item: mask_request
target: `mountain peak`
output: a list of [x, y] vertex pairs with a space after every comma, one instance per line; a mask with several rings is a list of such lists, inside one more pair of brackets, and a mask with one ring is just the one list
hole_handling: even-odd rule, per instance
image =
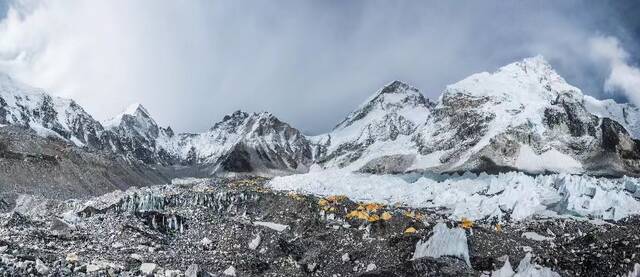
[[240, 110], [238, 110], [230, 114], [225, 115], [222, 120], [214, 125], [213, 129], [218, 128], [215, 126], [231, 124], [236, 125], [236, 123], [242, 122], [248, 119], [254, 120], [265, 119], [278, 119], [274, 115], [269, 112], [263, 111], [265, 112], [257, 112], [250, 113]]
[[538, 55], [526, 58], [519, 62], [523, 64], [524, 64], [531, 67], [551, 67], [550, 63], [545, 59], [543, 55], [538, 54]]
[[221, 122], [235, 121], [242, 120], [243, 120], [250, 116], [249, 113], [246, 112], [241, 110], [237, 110], [233, 112], [233, 113], [225, 115], [223, 118]]
[[405, 93], [409, 91], [418, 91], [417, 89], [413, 87], [408, 84], [398, 80], [394, 80], [386, 85], [381, 89], [379, 91], [376, 95], [385, 94], [396, 94]]
[[263, 119], [272, 120], [276, 119], [277, 121], [277, 117], [271, 113], [269, 112], [264, 111], [262, 112], [255, 113], [251, 116], [254, 117], [257, 119]]
[[210, 129], [210, 131], [211, 131], [222, 128], [227, 129], [235, 129], [246, 121], [246, 119], [250, 117], [250, 114], [244, 111], [240, 110], [237, 110], [233, 112], [233, 113], [225, 115], [222, 119], [222, 120], [214, 124]]
[[384, 86], [369, 97], [359, 108], [359, 110], [373, 103], [397, 102], [408, 97], [413, 98], [417, 97], [420, 98], [424, 98], [418, 89], [402, 81], [394, 80]]
[[579, 89], [569, 84], [557, 73], [546, 59], [540, 55], [520, 60], [499, 68], [498, 70], [492, 73], [485, 72], [474, 74], [454, 84], [447, 86], [445, 92], [441, 97], [454, 93], [460, 93], [478, 96], [493, 96], [525, 99], [529, 100], [536, 99], [551, 99], [560, 93], [582, 94]]
[[541, 77], [545, 77], [549, 79], [565, 82], [563, 78], [557, 73], [549, 62], [541, 55], [536, 55], [536, 56], [525, 58], [519, 61], [514, 62], [504, 66], [499, 69], [496, 73], [503, 72], [503, 71], [511, 74], [531, 76]]
[[371, 115], [372, 117], [367, 120], [378, 120], [388, 114], [394, 113], [398, 113], [414, 120], [410, 121], [420, 122], [428, 116], [431, 106], [429, 101], [420, 93], [418, 89], [401, 81], [396, 80], [387, 84], [375, 93], [346, 118], [335, 127], [334, 130], [349, 127], [357, 121], [367, 118]]
[[116, 116], [110, 119], [103, 122], [102, 123], [105, 128], [110, 129], [120, 126], [125, 117], [132, 117], [138, 119], [136, 120], [149, 121], [144, 125], [152, 125], [157, 126], [157, 125], [146, 108], [142, 104], [138, 103], [133, 103], [126, 108], [123, 112]]
[[141, 116], [150, 118], [151, 117], [149, 112], [148, 111], [142, 104], [138, 103], [132, 103], [121, 113], [133, 116], [137, 116], [141, 115]]

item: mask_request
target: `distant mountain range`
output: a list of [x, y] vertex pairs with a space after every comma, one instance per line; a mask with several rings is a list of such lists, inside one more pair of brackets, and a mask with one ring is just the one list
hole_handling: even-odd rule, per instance
[[552, 172], [574, 173], [598, 175], [640, 175], [640, 110], [632, 104], [620, 104], [610, 100], [598, 100], [586, 95], [560, 77], [542, 57], [537, 56], [507, 65], [492, 73], [478, 73], [447, 87], [437, 100], [426, 99], [416, 88], [399, 81], [393, 81], [376, 92], [327, 134], [308, 136], [268, 112], [250, 113], [238, 111], [226, 116], [206, 132], [195, 134], [175, 134], [170, 127], [161, 128], [141, 104], [133, 105], [121, 114], [105, 122], [98, 122], [74, 101], [50, 96], [46, 92], [20, 83], [5, 75], [0, 75], [0, 124], [18, 126], [32, 130], [41, 137], [52, 138], [66, 142], [69, 146], [104, 155], [114, 155], [133, 163], [145, 164], [149, 169], [161, 172], [167, 178], [174, 176], [207, 176], [219, 174], [254, 174], [271, 176], [306, 172], [314, 168], [341, 168], [370, 173], [396, 173], [412, 171], [452, 172], [469, 171], [490, 173], [515, 170], [534, 174]]

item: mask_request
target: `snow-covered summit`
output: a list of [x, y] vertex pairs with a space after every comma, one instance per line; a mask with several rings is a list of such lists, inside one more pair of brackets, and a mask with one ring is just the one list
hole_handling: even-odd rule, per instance
[[120, 126], [127, 117], [134, 118], [145, 121], [147, 125], [158, 125], [153, 119], [147, 109], [141, 104], [137, 103], [134, 103], [130, 105], [121, 113], [112, 118], [102, 122], [103, 126], [107, 129], [111, 129]]
[[236, 130], [235, 129], [244, 123], [246, 119], [250, 117], [250, 114], [242, 110], [238, 110], [230, 114], [224, 116], [222, 120], [214, 124], [210, 129], [210, 131], [218, 129], [224, 129], [230, 131]]
[[423, 112], [428, 112], [432, 104], [420, 93], [418, 89], [400, 81], [396, 80], [386, 85], [375, 93], [354, 111], [350, 113], [347, 117], [334, 128], [334, 131], [338, 130], [342, 130], [360, 122], [369, 123], [375, 120], [381, 120], [387, 115], [395, 113], [411, 121], [412, 123], [417, 124], [425, 120]]
[[377, 91], [355, 110], [352, 112], [329, 133], [312, 138], [316, 146], [314, 153], [317, 160], [329, 167], [336, 166], [340, 167], [348, 165], [357, 160], [361, 160], [365, 157], [379, 156], [385, 153], [381, 148], [387, 148], [395, 144], [404, 144], [400, 140], [408, 140], [408, 136], [413, 133], [416, 128], [426, 122], [434, 105], [421, 94], [418, 89], [399, 81], [393, 81]]
[[493, 73], [485, 72], [474, 74], [454, 84], [447, 86], [441, 98], [446, 97], [452, 94], [467, 94], [476, 97], [495, 97], [513, 102], [524, 103], [538, 102], [543, 101], [547, 102], [556, 98], [558, 94], [565, 93], [576, 94], [581, 96], [582, 92], [577, 88], [567, 83], [551, 66], [542, 56], [537, 56], [529, 58], [503, 66]]
[[605, 149], [609, 135], [617, 138], [613, 141], [626, 141], [632, 138], [614, 121], [602, 119], [591, 113], [585, 105], [585, 97], [579, 89], [567, 83], [540, 55], [507, 65], [492, 73], [475, 74], [446, 88], [429, 121], [417, 132], [415, 139], [422, 155], [429, 156], [432, 162], [422, 166], [446, 171], [475, 170], [521, 170], [529, 172], [569, 172], [576, 173], [603, 170], [600, 160], [610, 156], [608, 173], [630, 170], [629, 163], [619, 156], [621, 152], [634, 153], [633, 146], [617, 148], [613, 146]]
[[148, 111], [142, 104], [138, 103], [133, 103], [127, 107], [124, 112], [126, 114], [134, 115], [139, 114], [143, 114], [147, 116], [149, 116], [150, 115]]

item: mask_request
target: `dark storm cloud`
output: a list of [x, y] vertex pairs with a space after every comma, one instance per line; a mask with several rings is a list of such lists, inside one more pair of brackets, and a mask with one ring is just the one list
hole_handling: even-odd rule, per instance
[[624, 85], [611, 86], [605, 91], [605, 83], [611, 78], [612, 60], [590, 49], [594, 39], [614, 38], [618, 50], [628, 53], [624, 59], [616, 60], [633, 68], [638, 51], [638, 20], [630, 10], [639, 8], [631, 0], [609, 5], [603, 1], [199, 1], [112, 1], [92, 2], [70, 1], [20, 1], [18, 7], [26, 12], [9, 13], [0, 30], [0, 53], [3, 68], [23, 80], [77, 100], [100, 119], [108, 118], [132, 102], [142, 102], [161, 124], [173, 126], [182, 131], [197, 131], [206, 129], [225, 114], [237, 109], [252, 111], [269, 111], [308, 133], [325, 132], [385, 83], [397, 79], [413, 84], [430, 98], [437, 98], [445, 86], [479, 71], [492, 71], [502, 65], [533, 55], [543, 54], [570, 83], [599, 98], [630, 99]]

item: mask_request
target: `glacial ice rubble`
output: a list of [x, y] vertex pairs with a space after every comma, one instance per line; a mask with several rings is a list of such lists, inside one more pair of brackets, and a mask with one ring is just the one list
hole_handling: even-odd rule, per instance
[[523, 277], [527, 276], [536, 277], [560, 277], [560, 275], [549, 268], [541, 266], [537, 264], [531, 262], [532, 257], [531, 253], [527, 253], [523, 259], [520, 262], [516, 270], [517, 273], [513, 277], [518, 277], [522, 276]]
[[416, 246], [416, 249], [412, 259], [416, 259], [424, 257], [429, 257], [438, 258], [442, 256], [450, 256], [457, 257], [465, 261], [468, 266], [471, 266], [466, 234], [464, 230], [460, 228], [449, 228], [443, 223], [438, 223], [433, 230], [433, 235], [425, 242], [419, 241]]
[[506, 256], [505, 262], [502, 268], [499, 269], [491, 273], [491, 277], [512, 277], [515, 273], [513, 270], [509, 260], [508, 256]]
[[[449, 228], [445, 223], [439, 223], [434, 226], [432, 235], [425, 241], [420, 241], [416, 244], [416, 248], [413, 256], [413, 260], [425, 257], [439, 258], [445, 256], [449, 256], [458, 258], [464, 260], [469, 267], [471, 267], [467, 237], [465, 230], [459, 227]], [[514, 271], [506, 255], [505, 262], [503, 267], [491, 273], [490, 277], [555, 277], [560, 275], [548, 268], [532, 262], [532, 253], [527, 253]]]
[[[532, 256], [530, 253], [527, 253], [521, 261], [515, 271], [512, 268], [508, 258], [507, 258], [503, 267], [491, 273], [490, 277], [559, 277], [560, 275], [549, 268], [531, 262]], [[489, 275], [482, 275], [487, 277]]]
[[430, 174], [382, 175], [372, 175], [349, 172], [345, 170], [325, 170], [274, 178], [268, 184], [272, 189], [285, 190], [322, 195], [345, 195], [355, 201], [363, 201], [405, 205], [417, 208], [444, 208], [449, 217], [456, 220], [467, 218], [474, 220], [491, 219], [520, 221], [533, 215], [550, 216], [573, 216], [607, 220], [619, 220], [628, 216], [640, 213], [640, 179], [627, 177], [614, 179], [580, 175], [558, 174], [532, 176], [516, 172], [503, 173], [498, 175], [476, 174], [469, 173], [449, 176]]

